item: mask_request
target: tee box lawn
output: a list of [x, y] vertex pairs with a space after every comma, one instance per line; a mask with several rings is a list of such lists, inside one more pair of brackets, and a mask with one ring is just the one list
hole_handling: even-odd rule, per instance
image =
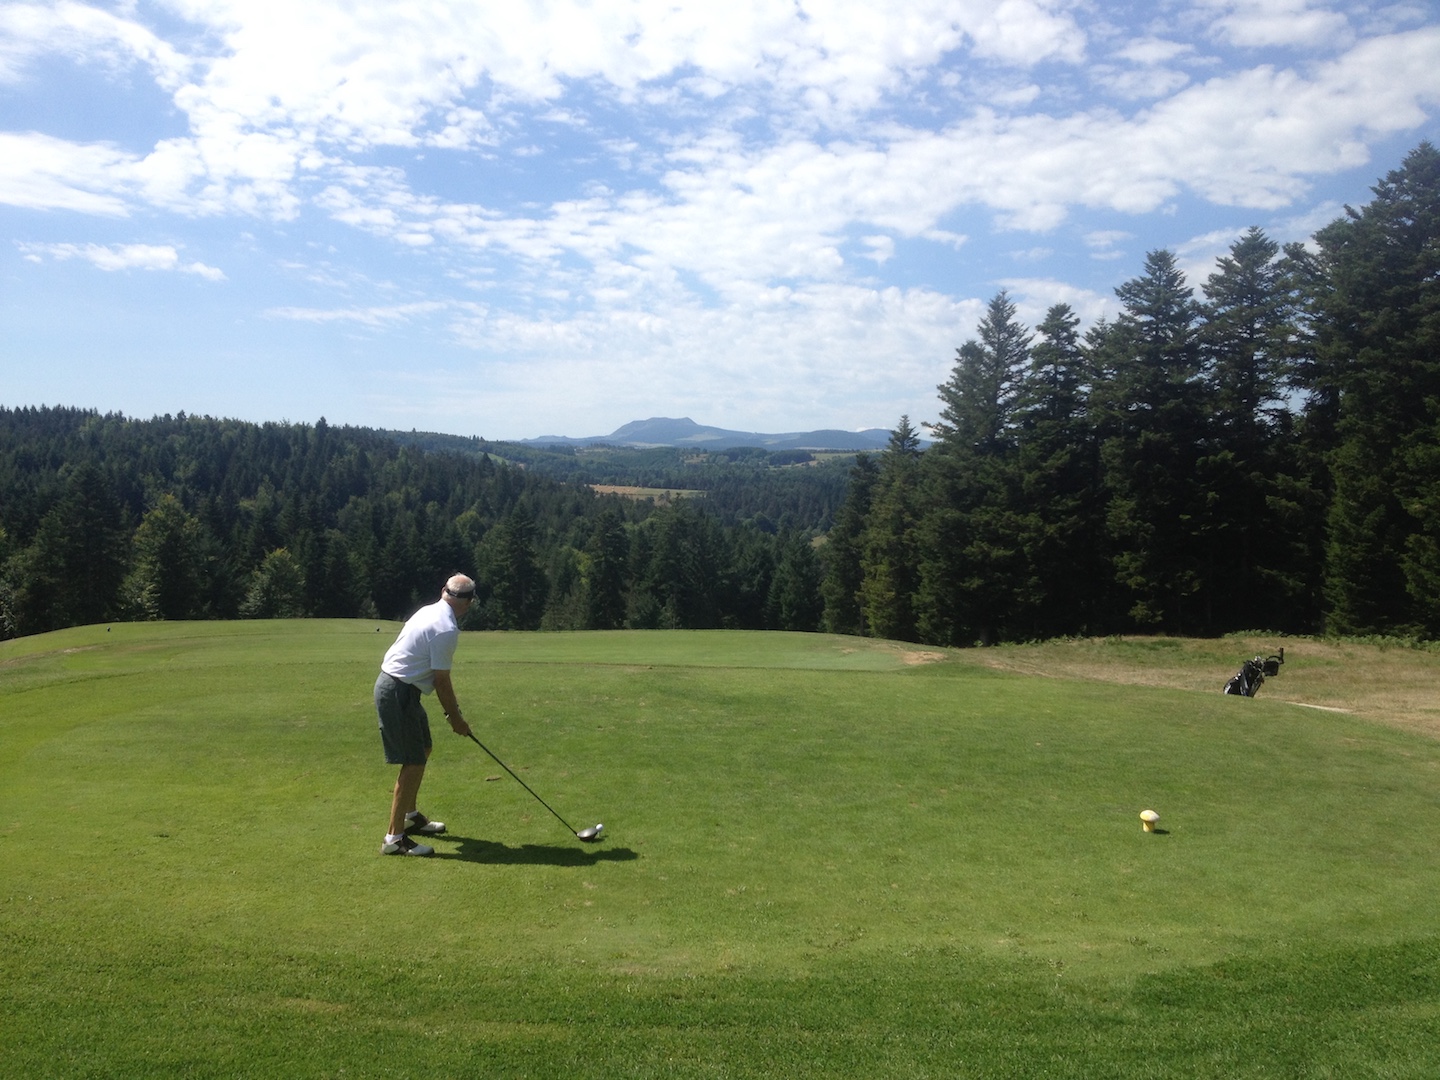
[[[454, 678], [478, 738], [575, 827], [605, 822], [605, 842], [586, 846], [432, 708], [436, 742], [420, 807], [450, 825], [430, 859], [379, 857], [395, 769], [383, 764], [370, 690], [394, 623], [294, 621], [104, 625], [0, 643], [0, 1068], [3, 1076], [1058, 1077], [1432, 1077], [1440, 1075], [1440, 747], [1421, 715], [1440, 698], [1435, 652], [1388, 654], [1394, 683], [1422, 687], [1400, 723], [1362, 708], [1372, 696], [1321, 643], [1287, 641], [1287, 665], [1252, 701], [1218, 693], [1256, 643], [1112, 641], [956, 652], [821, 635], [693, 632], [462, 635]], [[1145, 808], [1160, 812], [1158, 832], [1141, 831]]]

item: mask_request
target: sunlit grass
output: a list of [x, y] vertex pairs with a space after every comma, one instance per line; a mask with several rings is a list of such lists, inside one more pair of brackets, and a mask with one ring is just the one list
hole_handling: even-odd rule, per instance
[[[1338, 1075], [1427, 1075], [1440, 1007], [1433, 907], [1440, 743], [1348, 715], [1188, 690], [986, 669], [979, 662], [1027, 663], [1022, 650], [956, 654], [818, 635], [693, 633], [466, 635], [457, 658], [456, 685], [479, 737], [576, 827], [604, 820], [608, 842], [585, 847], [475, 747], [438, 729], [421, 805], [452, 826], [429, 861], [377, 856], [394, 771], [382, 764], [369, 689], [392, 624], [294, 622], [93, 627], [0, 645], [0, 935], [6, 956], [4, 1057], [31, 1075], [450, 1075], [471, 1066], [508, 1075], [1268, 1076], [1284, 1062], [1347, 1061]], [[1128, 648], [1122, 664], [1164, 673], [1210, 663], [1186, 643]], [[1283, 683], [1306, 670], [1304, 650], [1289, 642]], [[1161, 834], [1142, 834], [1137, 814], [1159, 810]], [[383, 1033], [398, 1024], [405, 1045], [387, 1050]]]

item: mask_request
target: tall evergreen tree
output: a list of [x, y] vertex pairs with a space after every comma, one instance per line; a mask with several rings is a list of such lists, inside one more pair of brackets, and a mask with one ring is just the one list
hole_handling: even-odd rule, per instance
[[921, 511], [919, 437], [906, 415], [902, 416], [881, 456], [866, 527], [862, 540], [862, 578], [859, 592], [863, 617], [871, 636], [903, 640], [917, 640], [918, 629], [914, 603], [919, 579], [918, 525]]
[[1206, 559], [1193, 542], [1197, 524], [1205, 519], [1208, 498], [1203, 484], [1196, 479], [1197, 465], [1206, 448], [1209, 406], [1201, 378], [1201, 360], [1196, 324], [1200, 310], [1172, 253], [1163, 250], [1148, 253], [1143, 274], [1115, 289], [1124, 308], [1100, 347], [1099, 366], [1110, 376], [1096, 387], [1097, 419], [1103, 439], [1101, 451], [1108, 496], [1107, 531], [1115, 549], [1115, 580], [1128, 596], [1130, 618], [1136, 628], [1184, 633], [1207, 630], [1202, 606], [1195, 601], [1205, 584]]
[[478, 616], [472, 616], [468, 624], [503, 630], [533, 630], [539, 628], [547, 594], [547, 585], [537, 557], [535, 520], [528, 507], [522, 503], [517, 505], [503, 521], [484, 536], [476, 550]]
[[630, 625], [639, 628], [688, 629], [714, 628], [720, 625], [720, 606], [717, 599], [727, 586], [721, 539], [715, 521], [691, 505], [688, 500], [680, 500], [657, 511], [638, 531], [644, 539], [631, 554], [638, 559]]
[[818, 629], [823, 612], [820, 592], [821, 576], [820, 566], [808, 533], [794, 532], [782, 536], [779, 559], [775, 569], [768, 601], [768, 626], [780, 630], [811, 632]]
[[9, 576], [14, 584], [12, 615], [19, 633], [26, 634], [100, 622], [120, 614], [120, 593], [127, 567], [126, 550], [128, 534], [123, 524], [121, 507], [99, 469], [88, 461], [65, 470], [64, 489], [53, 507], [44, 515], [30, 544], [14, 559]]
[[950, 378], [937, 389], [942, 403], [939, 422], [931, 426], [938, 446], [947, 451], [969, 449], [983, 454], [999, 450], [1012, 436], [1014, 409], [1028, 363], [1031, 334], [1016, 318], [1016, 307], [1003, 290], [990, 301], [985, 316], [978, 325], [978, 338], [967, 341], [957, 349], [957, 359]]
[[1104, 535], [1104, 499], [1097, 442], [1088, 408], [1094, 373], [1079, 334], [1079, 318], [1067, 304], [1054, 304], [1036, 329], [1038, 338], [1031, 351], [1031, 363], [1020, 393], [1016, 413], [1019, 430], [1019, 508], [1024, 529], [1021, 541], [1032, 588], [1029, 620], [1013, 627], [1017, 637], [1043, 638], [1067, 634], [1101, 632], [1109, 621], [1107, 551]]
[[332, 618], [374, 618], [376, 613], [374, 603], [370, 596], [368, 573], [363, 557], [355, 551], [347, 535], [339, 529], [328, 529], [321, 540], [320, 578], [312, 592], [316, 598], [313, 612], [317, 617]]
[[1337, 403], [1336, 448], [1331, 457], [1334, 488], [1325, 565], [1330, 627], [1340, 632], [1440, 632], [1440, 600], [1433, 586], [1440, 577], [1440, 473], [1435, 468], [1440, 440], [1440, 151], [1424, 142], [1374, 188], [1374, 201], [1325, 227], [1316, 236], [1325, 277], [1318, 322], [1317, 390]]
[[166, 494], [159, 497], [140, 523], [133, 540], [134, 556], [132, 568], [123, 588], [124, 600], [131, 618], [177, 620], [202, 618], [207, 616], [207, 567], [209, 560], [209, 545], [201, 523], [186, 511], [177, 496]]
[[928, 455], [915, 606], [917, 626], [924, 640], [950, 644], [992, 641], [1009, 634], [1013, 626], [1025, 622], [1036, 597], [1024, 550], [1025, 520], [1019, 497], [1017, 408], [1030, 360], [1031, 332], [1017, 320], [1015, 306], [1003, 290], [992, 299], [978, 329], [978, 338], [967, 341], [957, 351], [957, 361], [949, 380], [938, 388], [942, 405], [940, 420], [932, 427], [937, 441]]
[[1315, 504], [1300, 479], [1293, 447], [1293, 416], [1285, 401], [1303, 335], [1302, 314], [1293, 283], [1291, 256], [1282, 257], [1280, 247], [1256, 227], [1237, 240], [1205, 283], [1201, 348], [1212, 406], [1210, 447], [1196, 465], [1209, 497], [1205, 515], [1196, 522], [1195, 539], [1206, 560], [1204, 591], [1206, 624], [1211, 630], [1296, 625], [1313, 616], [1316, 575], [1305, 517]]
[[821, 590], [823, 605], [822, 625], [829, 633], [863, 635], [866, 631], [860, 596], [864, 575], [864, 535], [878, 477], [878, 468], [872, 455], [858, 454], [850, 473], [847, 494], [822, 550], [824, 574]]
[[619, 515], [612, 509], [605, 509], [595, 521], [585, 550], [584, 579], [587, 602], [588, 628], [610, 630], [623, 628], [626, 615], [627, 573], [629, 542]]

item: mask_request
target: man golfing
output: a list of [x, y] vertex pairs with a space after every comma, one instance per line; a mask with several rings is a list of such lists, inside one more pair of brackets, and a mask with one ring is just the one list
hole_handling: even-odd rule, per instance
[[439, 600], [412, 615], [384, 656], [373, 692], [386, 762], [400, 767], [393, 797], [387, 833], [381, 848], [381, 855], [432, 855], [434, 848], [414, 841], [407, 833], [431, 836], [445, 832], [445, 824], [427, 819], [417, 808], [418, 793], [432, 746], [429, 722], [420, 697], [434, 691], [454, 733], [474, 737], [459, 708], [451, 677], [452, 660], [459, 636], [459, 624], [475, 599], [475, 583], [471, 578], [457, 573], [446, 582]]

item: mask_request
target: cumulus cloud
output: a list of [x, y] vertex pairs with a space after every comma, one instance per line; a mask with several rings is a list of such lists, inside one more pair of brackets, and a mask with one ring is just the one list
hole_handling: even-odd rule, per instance
[[42, 134], [0, 132], [0, 204], [30, 209], [57, 209], [104, 216], [125, 216], [129, 211], [136, 156], [106, 144], [81, 144]]
[[1214, 12], [1212, 33], [1231, 44], [1249, 48], [1260, 48], [1278, 46], [1302, 47], [1333, 46], [1347, 43], [1354, 38], [1347, 16], [1312, 0], [1199, 0], [1200, 7]]
[[67, 0], [52, 4], [10, 3], [0, 7], [0, 82], [20, 81], [28, 65], [43, 55], [59, 53], [79, 62], [120, 69], [138, 62], [147, 66], [158, 84], [167, 89], [177, 89], [190, 70], [190, 61], [177, 49], [140, 23], [91, 5]]
[[1090, 325], [1104, 317], [1114, 317], [1119, 307], [1113, 294], [1104, 294], [1054, 279], [1017, 277], [1004, 279], [999, 283], [1009, 294], [1016, 307], [1018, 319], [1032, 328], [1042, 322], [1052, 306], [1066, 303], [1081, 320], [1082, 326]]

